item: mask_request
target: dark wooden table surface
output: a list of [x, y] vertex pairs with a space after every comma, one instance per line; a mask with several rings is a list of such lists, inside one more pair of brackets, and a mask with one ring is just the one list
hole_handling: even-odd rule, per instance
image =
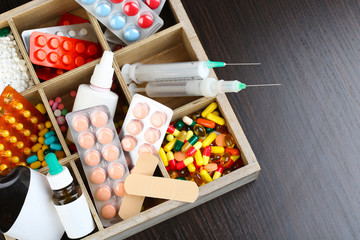
[[[360, 239], [360, 88], [360, 4], [358, 0], [332, 0], [327, 1], [313, 0], [222, 0], [181, 0], [210, 59], [228, 62], [261, 62], [261, 67], [229, 67], [215, 70], [219, 79], [237, 79], [248, 84], [271, 83], [281, 83], [282, 87], [246, 89], [237, 94], [227, 95], [262, 168], [259, 178], [254, 182], [233, 191], [133, 236], [128, 239]], [[3, 11], [26, 2], [19, 0], [1, 1], [0, 6]]]

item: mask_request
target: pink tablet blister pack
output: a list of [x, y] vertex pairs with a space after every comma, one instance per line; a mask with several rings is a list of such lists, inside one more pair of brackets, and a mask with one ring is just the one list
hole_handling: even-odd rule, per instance
[[125, 194], [124, 185], [124, 181], [129, 172], [121, 145], [114, 125], [113, 120], [107, 107], [103, 105], [93, 107], [73, 112], [66, 115], [66, 120], [76, 145], [87, 180], [89, 186], [98, 212], [103, 225], [106, 227], [118, 222], [122, 219], [117, 214], [123, 198]]
[[135, 94], [133, 97], [119, 135], [120, 137], [122, 147], [130, 170], [134, 167], [140, 154], [152, 154], [157, 156], [163, 139], [165, 135], [173, 114], [173, 110], [154, 100], [139, 94]]
[[94, 16], [127, 45], [150, 36], [159, 30], [164, 23], [162, 19], [141, 0], [76, 0], [81, 6]]

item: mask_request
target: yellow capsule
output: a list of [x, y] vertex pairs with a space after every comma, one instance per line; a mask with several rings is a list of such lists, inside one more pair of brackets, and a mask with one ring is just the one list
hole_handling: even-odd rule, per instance
[[202, 154], [200, 150], [197, 150], [194, 156], [195, 158], [195, 159], [197, 166], [202, 166], [204, 164], [204, 160]]
[[203, 179], [207, 182], [209, 182], [213, 181], [211, 177], [207, 171], [203, 169], [203, 170], [200, 171], [200, 174]]
[[44, 144], [41, 149], [44, 151], [44, 150], [49, 149], [49, 146]]
[[173, 140], [175, 138], [173, 134], [168, 134], [166, 137], [167, 141], [169, 141], [169, 142]]
[[40, 143], [35, 144], [33, 147], [32, 145], [31, 151], [34, 153], [41, 149], [42, 148], [42, 144]]
[[18, 156], [13, 156], [15, 157], [12, 157], [11, 161], [13, 162], [11, 163], [15, 163], [15, 164], [19, 162], [19, 160], [20, 160]]
[[42, 161], [41, 163], [42, 167], [46, 167], [47, 165], [46, 161]]
[[4, 150], [4, 148], [5, 148], [3, 144], [0, 144], [0, 151]]
[[44, 144], [45, 138], [42, 136], [38, 138], [38, 142], [42, 144]]
[[186, 138], [185, 138], [187, 142], [194, 134], [194, 132], [190, 130], [189, 130], [186, 135]]
[[25, 147], [23, 151], [23, 152], [25, 155], [29, 155], [31, 153], [31, 149], [27, 147]]
[[49, 129], [50, 127], [51, 129], [52, 125], [51, 121], [46, 121], [45, 123], [45, 127]]
[[35, 161], [37, 162], [34, 162], [30, 164], [30, 168], [35, 169], [37, 169], [41, 167], [42, 165], [40, 161]]
[[172, 151], [170, 151], [166, 154], [166, 158], [167, 164], [169, 161], [173, 161], [174, 159], [174, 155]]
[[43, 137], [49, 130], [46, 128], [45, 128], [41, 130], [38, 135], [40, 136], [38, 137]]
[[225, 123], [225, 119], [219, 116], [217, 116], [211, 113], [210, 113], [206, 116], [206, 120], [207, 119], [216, 123], [219, 125], [224, 125]]
[[211, 113], [217, 116], [221, 115], [220, 114], [218, 111], [214, 111]]
[[54, 152], [56, 153], [55, 154], [58, 159], [64, 158], [65, 156], [65, 155], [64, 151], [60, 151], [58, 150]]
[[209, 104], [201, 114], [201, 115], [204, 119], [208, 114], [213, 112], [217, 107], [217, 103], [215, 102], [211, 102], [213, 103]]
[[20, 162], [15, 165], [22, 166], [26, 166], [26, 163], [24, 162]]
[[7, 168], [9, 167], [5, 164], [1, 164], [0, 167], [0, 171], [3, 171]]
[[215, 180], [221, 177], [221, 173], [217, 171], [215, 171], [213, 175], [213, 178], [211, 179]]
[[217, 136], [216, 133], [213, 132], [211, 133], [207, 136], [203, 142], [202, 146], [204, 147], [208, 146], [215, 140]]
[[186, 166], [187, 166], [192, 163], [193, 163], [194, 159], [193, 157], [188, 157], [183, 160], [183, 161], [185, 165]]
[[240, 158], [240, 155], [236, 155], [238, 156], [231, 156], [231, 158], [234, 162]]
[[164, 150], [167, 152], [171, 151], [173, 148], [177, 139], [175, 137], [173, 140], [169, 142], [164, 146]]
[[164, 149], [161, 147], [159, 151], [159, 155], [165, 167], [169, 165], [168, 164], [167, 156]]
[[215, 153], [218, 154], [226, 152], [225, 151], [224, 147], [216, 146], [211, 146], [211, 153]]
[[194, 164], [193, 163], [189, 163], [191, 164], [187, 165], [187, 167], [190, 173], [195, 172], [196, 168]]
[[37, 151], [37, 155], [39, 160], [42, 161], [44, 161], [45, 160], [44, 155], [43, 149], [42, 151], [41, 149]]
[[34, 107], [39, 110], [42, 114], [45, 114], [46, 113], [46, 109], [44, 105], [41, 103], [38, 104]]
[[25, 110], [23, 113], [23, 115], [26, 119], [27, 118], [31, 116], [31, 112], [29, 110]]

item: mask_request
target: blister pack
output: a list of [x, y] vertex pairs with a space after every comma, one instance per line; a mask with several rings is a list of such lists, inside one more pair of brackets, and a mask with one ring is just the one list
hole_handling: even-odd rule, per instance
[[157, 156], [165, 134], [173, 114], [173, 110], [156, 101], [139, 94], [135, 94], [132, 100], [119, 135], [126, 158], [132, 161], [128, 163], [129, 169], [132, 169], [136, 162], [140, 154], [152, 154]]
[[57, 25], [60, 26], [65, 25], [69, 25], [85, 23], [89, 23], [89, 21], [85, 19], [74, 15], [69, 13], [65, 13], [63, 14], [62, 14], [59, 20]]
[[110, 0], [112, 1], [104, 0], [75, 0], [84, 8], [93, 15], [109, 29], [126, 44], [128, 45], [134, 42], [145, 38], [153, 34], [159, 30], [163, 24], [163, 20], [142, 1], [140, 0]]
[[66, 120], [76, 145], [81, 161], [96, 207], [103, 225], [106, 227], [120, 221], [118, 214], [119, 207], [125, 194], [123, 182], [129, 173], [125, 158], [110, 112], [106, 106], [102, 105], [73, 112], [66, 115]]
[[142, 0], [144, 3], [158, 15], [159, 15], [166, 1], [167, 0]]
[[30, 44], [30, 37], [31, 33], [35, 31], [39, 32], [52, 34], [60, 36], [62, 36], [84, 40], [97, 43], [98, 41], [95, 33], [91, 24], [89, 23], [83, 23], [81, 24], [67, 25], [42, 28], [36, 29], [26, 30], [22, 32], [22, 38], [25, 45], [27, 51], [29, 52]]
[[67, 70], [71, 70], [75, 68], [91, 61], [98, 58], [102, 56], [102, 51], [101, 46], [97, 43], [71, 38], [45, 33], [35, 31], [31, 34], [30, 39], [30, 50], [29, 54], [31, 62], [38, 65], [50, 67], [59, 68]]

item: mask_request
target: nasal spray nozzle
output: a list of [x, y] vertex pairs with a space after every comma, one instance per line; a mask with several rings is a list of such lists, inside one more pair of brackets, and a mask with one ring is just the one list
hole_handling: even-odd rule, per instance
[[184, 81], [177, 81], [149, 82], [145, 88], [139, 88], [133, 83], [129, 84], [129, 89], [132, 95], [138, 92], [145, 92], [150, 97], [170, 97], [193, 96], [198, 96], [213, 97], [220, 93], [229, 93], [231, 92], [236, 93], [248, 87], [267, 86], [278, 86], [282, 84], [269, 84], [251, 85], [247, 85], [236, 80], [231, 81], [217, 80], [213, 78], [207, 78], [202, 80]]
[[90, 83], [94, 86], [100, 88], [106, 89], [110, 89], [111, 85], [112, 85], [112, 81], [114, 70], [112, 66], [113, 58], [113, 52], [108, 51], [104, 51], [101, 59], [99, 63], [95, 67], [93, 74], [91, 77]]

